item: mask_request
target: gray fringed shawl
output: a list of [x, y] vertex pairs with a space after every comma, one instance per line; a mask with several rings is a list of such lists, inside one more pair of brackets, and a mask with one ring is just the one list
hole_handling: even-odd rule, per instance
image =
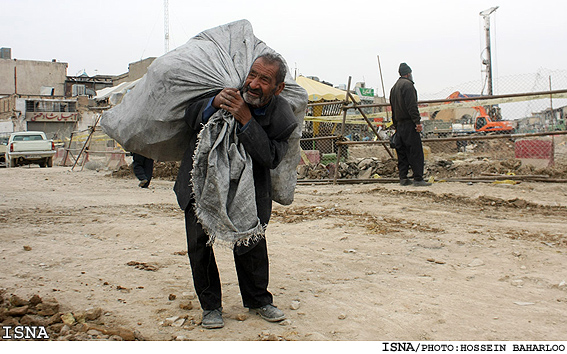
[[195, 213], [199, 222], [209, 237], [208, 244], [212, 245], [217, 239], [230, 246], [239, 245], [246, 245], [250, 242], [265, 237], [265, 226], [260, 223], [257, 213], [252, 165], [252, 159], [238, 140], [237, 133], [237, 123], [231, 114], [223, 110], [218, 110], [209, 120], [200, 132], [194, 157], [192, 177]]

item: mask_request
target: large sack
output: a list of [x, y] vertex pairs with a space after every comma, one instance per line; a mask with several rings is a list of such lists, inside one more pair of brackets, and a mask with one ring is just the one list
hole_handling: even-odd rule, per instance
[[[245, 19], [203, 31], [180, 47], [156, 59], [149, 67], [147, 73], [123, 99], [117, 106], [103, 113], [101, 124], [104, 131], [123, 146], [125, 150], [137, 153], [158, 161], [180, 161], [188, 145], [187, 127], [183, 120], [184, 111], [190, 101], [226, 87], [241, 88], [255, 58], [266, 52], [275, 52], [263, 42], [254, 36], [251, 24]], [[274, 201], [287, 205], [292, 203], [296, 180], [296, 168], [300, 158], [299, 142], [307, 101], [307, 92], [294, 81], [288, 70], [285, 82], [286, 86], [281, 95], [288, 100], [299, 122], [298, 127], [289, 139], [289, 150], [277, 169], [272, 170], [272, 178]]]
[[258, 216], [253, 173], [252, 159], [242, 144], [238, 143], [236, 119], [228, 112], [223, 110], [218, 110], [208, 121], [199, 134], [199, 142], [195, 150], [192, 177], [193, 194], [195, 215], [203, 229], [209, 237], [208, 245], [218, 240], [232, 247], [236, 245], [248, 245], [264, 237], [265, 229]]

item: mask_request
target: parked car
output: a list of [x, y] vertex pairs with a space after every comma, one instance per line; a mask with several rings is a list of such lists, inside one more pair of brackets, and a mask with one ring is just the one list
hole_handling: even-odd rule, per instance
[[28, 131], [24, 132], [17, 132], [11, 133], [7, 145], [5, 155], [6, 167], [16, 167], [22, 165], [35, 164], [39, 164], [40, 167], [52, 167], [53, 163], [53, 156], [56, 154], [54, 142], [47, 139], [45, 133], [40, 131]]
[[5, 156], [7, 148], [8, 140], [9, 140], [9, 136], [0, 136], [0, 167], [5, 167], [6, 165], [6, 161]]

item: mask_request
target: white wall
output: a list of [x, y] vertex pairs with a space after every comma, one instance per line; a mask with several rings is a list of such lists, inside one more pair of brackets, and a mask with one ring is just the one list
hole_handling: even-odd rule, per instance
[[0, 80], [0, 94], [13, 94], [15, 93], [25, 95], [39, 95], [42, 86], [51, 87], [55, 88], [54, 96], [64, 96], [65, 92], [65, 83], [67, 71], [67, 63], [57, 62], [36, 61], [7, 59], [0, 59], [0, 76], [3, 80]]
[[9, 132], [13, 132], [13, 124], [11, 120], [9, 121], [0, 121], [0, 133]]

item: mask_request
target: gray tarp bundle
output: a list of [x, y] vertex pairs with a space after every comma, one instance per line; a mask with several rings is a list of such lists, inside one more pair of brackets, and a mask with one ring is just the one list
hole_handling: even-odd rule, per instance
[[242, 144], [238, 142], [236, 121], [230, 113], [219, 109], [208, 121], [199, 134], [199, 141], [195, 152], [192, 176], [192, 182], [195, 202], [194, 207], [196, 216], [209, 238], [208, 244], [213, 244], [216, 240], [220, 240], [226, 245], [246, 245], [264, 237], [266, 226], [261, 224], [258, 216], [255, 198], [255, 190], [253, 174], [252, 159]]
[[[101, 124], [104, 131], [123, 146], [125, 150], [135, 152], [158, 161], [180, 161], [188, 145], [188, 129], [183, 120], [184, 112], [188, 102], [212, 92], [228, 87], [241, 88], [255, 58], [266, 52], [275, 52], [263, 42], [254, 36], [251, 24], [246, 20], [241, 20], [204, 31], [176, 49], [156, 59], [150, 66], [147, 73], [123, 99], [121, 103], [103, 114]], [[290, 138], [288, 151], [278, 168], [272, 171], [273, 197], [274, 201], [286, 205], [292, 204], [296, 180], [296, 167], [299, 161], [301, 129], [307, 102], [307, 92], [296, 83], [288, 71], [285, 82], [286, 86], [281, 95], [288, 100], [300, 124]]]

